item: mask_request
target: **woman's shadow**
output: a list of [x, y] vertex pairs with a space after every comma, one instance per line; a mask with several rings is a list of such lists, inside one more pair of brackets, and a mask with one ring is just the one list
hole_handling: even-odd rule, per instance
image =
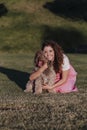
[[0, 67], [0, 72], [6, 75], [7, 75], [7, 76], [10, 80], [15, 82], [18, 86], [24, 90], [25, 88], [25, 86], [29, 78], [30, 74], [26, 72], [18, 71], [20, 70], [11, 69], [3, 67]]

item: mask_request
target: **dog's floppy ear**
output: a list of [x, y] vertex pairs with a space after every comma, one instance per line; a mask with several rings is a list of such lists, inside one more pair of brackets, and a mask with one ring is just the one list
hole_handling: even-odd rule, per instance
[[37, 51], [34, 58], [34, 62], [35, 66], [38, 66], [39, 59], [43, 53], [42, 50], [38, 50], [40, 51]]
[[34, 63], [36, 67], [38, 63], [38, 51], [37, 51], [34, 58]]

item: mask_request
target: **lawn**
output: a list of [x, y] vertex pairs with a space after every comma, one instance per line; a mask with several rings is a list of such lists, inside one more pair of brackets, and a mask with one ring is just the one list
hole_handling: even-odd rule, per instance
[[[0, 19], [0, 52], [31, 52], [36, 51], [36, 48], [39, 49], [43, 41], [47, 39], [51, 39], [56, 41], [62, 46], [65, 51], [70, 53], [73, 52], [79, 52], [79, 49], [84, 49], [86, 53], [87, 43], [87, 15], [87, 8], [83, 7], [87, 5], [87, 1], [79, 0], [76, 1], [74, 0], [47, 0], [0, 0], [0, 3], [3, 3], [5, 7], [6, 7], [8, 11], [4, 16], [4, 13]], [[60, 5], [61, 10], [57, 10], [59, 12], [55, 12], [56, 8], [60, 9], [59, 8]], [[73, 12], [73, 7], [75, 7], [77, 13]], [[68, 5], [68, 10], [66, 9], [67, 7]], [[66, 3], [65, 6], [64, 3]], [[71, 13], [69, 12], [72, 11]]]
[[[87, 128], [87, 68], [87, 12], [87, 1], [79, 0], [0, 0], [0, 5], [2, 2], [8, 11], [8, 12], [3, 14], [0, 9], [0, 130], [86, 130]], [[40, 48], [43, 41], [49, 39], [57, 41], [63, 48], [69, 57], [71, 62], [75, 68], [78, 74], [76, 83], [79, 91], [77, 93], [61, 94], [57, 94], [43, 93], [39, 95], [35, 95], [31, 93], [24, 93], [25, 86], [28, 80], [30, 74], [33, 68], [33, 60], [35, 52]], [[83, 52], [85, 51], [85, 54], [80, 54]]]
[[24, 88], [29, 76], [33, 68], [33, 59], [34, 55], [26, 53], [27, 54], [16, 54], [6, 53], [4, 54], [0, 54], [0, 130], [39, 130], [37, 129], [43, 130], [41, 129], [50, 130], [74, 130], [72, 129], [81, 130], [85, 130], [87, 127], [87, 97], [87, 67], [87, 59], [86, 61], [87, 55], [85, 54], [86, 55], [80, 54], [66, 54], [68, 55], [78, 74], [77, 80], [78, 92], [66, 94], [55, 94], [43, 93], [39, 95], [35, 95], [31, 93], [27, 93], [27, 94], [23, 92]]

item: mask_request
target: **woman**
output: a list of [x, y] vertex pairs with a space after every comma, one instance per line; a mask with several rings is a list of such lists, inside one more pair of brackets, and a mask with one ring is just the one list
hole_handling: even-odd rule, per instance
[[[72, 66], [71, 65], [67, 56], [64, 54], [62, 49], [61, 48], [56, 42], [52, 41], [47, 41], [43, 43], [42, 48], [43, 51], [45, 56], [48, 60], [53, 62], [54, 69], [56, 73], [56, 76], [54, 85], [50, 86], [46, 85], [48, 84], [43, 85], [43, 89], [47, 89], [48, 90], [53, 89], [56, 93], [58, 92], [62, 93], [66, 93], [71, 92], [78, 91], [76, 85], [75, 87], [76, 77], [77, 73], [76, 72]], [[47, 63], [45, 63], [38, 71], [32, 74], [31, 73], [30, 80], [34, 80], [35, 79], [39, 76], [40, 76], [41, 73], [48, 68]]]

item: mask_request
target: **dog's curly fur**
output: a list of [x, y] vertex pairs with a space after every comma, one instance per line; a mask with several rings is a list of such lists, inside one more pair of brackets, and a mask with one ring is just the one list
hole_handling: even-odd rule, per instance
[[[52, 62], [48, 61], [41, 50], [37, 52], [34, 59], [35, 66], [34, 71], [36, 71], [41, 67], [39, 66], [38, 65], [40, 60], [42, 62], [42, 66], [45, 62], [46, 63], [48, 64], [48, 67], [36, 80], [32, 81], [29, 80], [26, 85], [26, 89], [23, 91], [28, 92], [34, 92], [36, 94], [42, 93], [42, 85], [45, 84], [49, 84], [47, 85], [52, 86], [54, 84], [55, 80], [56, 74], [53, 67]], [[54, 90], [50, 90], [47, 92], [54, 92]]]

